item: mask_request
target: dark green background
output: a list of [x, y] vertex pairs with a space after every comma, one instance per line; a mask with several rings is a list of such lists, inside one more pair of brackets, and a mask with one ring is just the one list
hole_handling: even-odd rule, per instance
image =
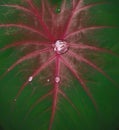
[[[119, 87], [117, 87], [113, 84], [100, 73], [96, 72], [95, 74], [90, 77], [90, 81], [88, 85], [99, 107], [100, 113], [97, 113], [93, 105], [88, 97], [79, 84], [75, 79], [73, 83], [68, 86], [74, 86], [76, 88], [68, 87], [65, 91], [70, 98], [74, 104], [78, 104], [77, 106], [80, 111], [80, 117], [72, 108], [69, 103], [67, 103], [62, 97], [60, 100], [58, 113], [56, 113], [55, 122], [54, 120], [53, 130], [119, 130]], [[16, 103], [14, 101], [14, 97], [18, 91], [19, 87], [21, 86], [24, 81], [22, 77], [24, 73], [19, 72], [20, 66], [18, 66], [4, 77], [0, 79], [0, 130], [47, 130], [48, 124], [49, 122], [50, 112], [42, 112], [45, 107], [51, 103], [50, 99], [42, 102], [32, 111], [29, 117], [24, 120], [24, 117], [30, 106], [41, 94], [42, 96], [42, 91], [46, 91], [40, 89], [44, 86], [36, 82], [35, 81], [31, 84], [26, 87], [22, 93], [20, 97]], [[106, 0], [112, 3], [105, 6], [94, 8], [91, 13], [93, 21], [97, 23], [116, 26], [119, 26], [119, 2], [115, 0]], [[117, 28], [103, 31], [92, 35], [88, 35], [89, 39], [95, 39], [100, 42], [101, 47], [106, 47], [114, 51], [119, 54], [119, 28]], [[113, 79], [119, 86], [119, 58], [108, 55], [101, 55], [106, 61], [103, 68]], [[5, 71], [19, 56], [19, 51], [12, 48], [0, 53], [0, 75], [2, 75]], [[3, 46], [12, 42], [13, 38], [12, 36], [5, 36], [5, 29], [0, 29], [0, 48]], [[60, 6], [60, 0], [52, 0], [53, 4]], [[1, 24], [5, 22], [3, 17], [4, 16], [0, 15], [0, 20]], [[0, 7], [0, 14], [2, 14], [2, 12], [7, 10]], [[95, 0], [84, 0], [88, 3], [97, 1]], [[38, 86], [40, 91], [34, 91]], [[14, 19], [14, 17], [10, 19]]]

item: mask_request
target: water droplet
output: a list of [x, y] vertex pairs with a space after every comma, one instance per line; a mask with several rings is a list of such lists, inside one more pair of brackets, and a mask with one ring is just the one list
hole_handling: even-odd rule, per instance
[[60, 77], [56, 76], [55, 78], [55, 82], [58, 83], [60, 82]]
[[56, 13], [60, 13], [61, 11], [61, 9], [60, 8], [56, 8], [55, 11]]
[[16, 98], [12, 101], [16, 102]]
[[63, 54], [67, 52], [69, 48], [69, 46], [66, 41], [61, 40], [57, 40], [54, 45], [54, 51], [58, 54]]
[[30, 83], [33, 79], [33, 77], [31, 75], [28, 80]]
[[47, 82], [50, 82], [50, 79], [47, 79]]

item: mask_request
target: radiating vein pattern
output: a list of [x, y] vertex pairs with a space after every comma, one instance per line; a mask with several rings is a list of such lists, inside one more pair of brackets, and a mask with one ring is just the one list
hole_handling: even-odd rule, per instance
[[[37, 107], [44, 102], [46, 105], [40, 112], [44, 114], [48, 112], [50, 113], [48, 117], [45, 121], [46, 126], [40, 124], [39, 129], [46, 128], [42, 130], [56, 130], [55, 127], [60, 122], [57, 122], [57, 118], [61, 118], [58, 110], [63, 111], [63, 108], [60, 103], [62, 98], [64, 103], [68, 104], [68, 108], [74, 111], [74, 112], [79, 120], [81, 114], [80, 107], [80, 99], [78, 98], [76, 103], [72, 97], [74, 89], [79, 90], [79, 88], [83, 88], [82, 89], [91, 102], [93, 107], [96, 109], [96, 113], [100, 111], [98, 104], [90, 89], [91, 88], [88, 84], [85, 74], [89, 73], [91, 69], [97, 73], [102, 75], [111, 83], [115, 86], [119, 86], [118, 85], [115, 80], [104, 70], [102, 66], [97, 62], [99, 57], [103, 60], [103, 55], [119, 58], [118, 54], [106, 48], [101, 46], [101, 43], [96, 44], [92, 41], [87, 39], [86, 33], [91, 34], [95, 33], [96, 36], [98, 32], [102, 32], [106, 30], [114, 30], [118, 27], [104, 24], [94, 24], [88, 25], [81, 24], [88, 22], [87, 15], [93, 8], [97, 8], [98, 11], [102, 5], [106, 5], [108, 2], [99, 2], [86, 4], [84, 0], [70, 0], [72, 1], [64, 0], [61, 3], [60, 8], [58, 8], [53, 4], [46, 0], [41, 0], [38, 2], [34, 0], [25, 0], [21, 1], [21, 4], [16, 2], [4, 2], [5, 1], [0, 2], [0, 8], [2, 8], [0, 14], [4, 15], [3, 21], [0, 19], [0, 33], [6, 37], [9, 36], [13, 37], [11, 41], [9, 39], [5, 41], [0, 40], [0, 53], [3, 53], [13, 48], [19, 50], [19, 56], [6, 70], [3, 74], [3, 78], [9, 73], [22, 64], [22, 65], [27, 64], [28, 68], [21, 67], [21, 69], [27, 69], [31, 70], [33, 69], [32, 73], [27, 73], [27, 78], [22, 76], [23, 82], [20, 87], [18, 83], [19, 90], [13, 95], [16, 106], [19, 102], [19, 100], [26, 88], [27, 88], [32, 84], [34, 90], [38, 88], [34, 93], [39, 92], [39, 96], [35, 100], [29, 107], [25, 114], [24, 121], [28, 119], [31, 113], [34, 112]], [[11, 19], [15, 19], [14, 22], [11, 22], [7, 19], [5, 23], [4, 22], [10, 10], [19, 11], [21, 12], [17, 14], [11, 12]], [[15, 33], [7, 33], [7, 31], [16, 29]], [[79, 85], [73, 85], [75, 81], [73, 81], [74, 78]], [[69, 88], [72, 89], [71, 93], [67, 93]], [[23, 18], [24, 14], [31, 17], [25, 17], [28, 19]], [[78, 95], [80, 95], [81, 91], [78, 91]], [[8, 11], [5, 15], [4, 10]], [[108, 42], [104, 44], [108, 46]], [[17, 17], [20, 19], [17, 22]], [[39, 85], [36, 87], [37, 82]], [[29, 67], [31, 64], [31, 68]], [[90, 73], [88, 76], [90, 77]], [[66, 112], [68, 113], [68, 109]], [[78, 119], [76, 122], [78, 123]]]

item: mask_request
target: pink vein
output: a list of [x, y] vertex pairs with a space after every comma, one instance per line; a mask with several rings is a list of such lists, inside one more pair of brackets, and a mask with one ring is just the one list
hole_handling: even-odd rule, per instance
[[49, 91], [48, 93], [42, 96], [34, 103], [33, 104], [30, 108], [25, 117], [26, 118], [29, 114], [34, 108], [34, 107], [44, 100], [46, 98], [52, 94], [53, 92], [54, 91]]
[[13, 4], [3, 4], [5, 5], [0, 5], [0, 6], [4, 6], [13, 8], [26, 12], [32, 14], [30, 15], [34, 15], [34, 13], [30, 10], [22, 6]]
[[[72, 19], [75, 14], [75, 13], [82, 11], [82, 10], [85, 10], [90, 8], [96, 6], [96, 5], [104, 4], [108, 2], [97, 2], [97, 3], [93, 3], [79, 8], [78, 10], [77, 7], [79, 4], [80, 3], [80, 0], [79, 0], [79, 3], [78, 4], [77, 3], [73, 10], [73, 9], [71, 14], [70, 16], [67, 25], [66, 25], [66, 28], [64, 34], [63, 34], [63, 39], [65, 37], [65, 35], [72, 21]], [[74, 3], [74, 1], [73, 2]], [[74, 4], [73, 5], [74, 5]], [[77, 9], [77, 10], [76, 9]]]
[[64, 11], [66, 7], [66, 0], [64, 0], [62, 3], [61, 7], [61, 11]]
[[[51, 130], [53, 123], [55, 115], [57, 103], [59, 90], [59, 83], [55, 82], [54, 82], [53, 95], [53, 99], [52, 110], [50, 120], [49, 126], [48, 130]], [[59, 59], [60, 61], [59, 56], [58, 54], [56, 57], [56, 65], [55, 72], [55, 76], [58, 76], [59, 78], [60, 67], [60, 63]]]
[[51, 42], [46, 42], [32, 41], [20, 41], [22, 42], [17, 42], [7, 45], [2, 48], [0, 48], [0, 51], [2, 51], [10, 48], [13, 47], [24, 45], [33, 45], [42, 46], [40, 45], [45, 46], [51, 46], [50, 43]]
[[95, 51], [103, 52], [108, 53], [112, 55], [119, 56], [110, 50], [103, 48], [94, 46], [81, 43], [78, 44], [74, 43], [70, 43], [70, 46], [75, 49], [87, 49]]
[[26, 12], [32, 14], [32, 13], [33, 12], [28, 9], [22, 6], [14, 4], [3, 4], [5, 5], [0, 5], [1, 6], [13, 8]]
[[[26, 12], [32, 14], [30, 15], [35, 15], [38, 19], [39, 21], [39, 16], [36, 16], [36, 14], [30, 10], [26, 8], [19, 5], [6, 4], [4, 5], [0, 5], [0, 6], [4, 6], [13, 8]], [[46, 30], [46, 27], [44, 25], [42, 21], [40, 21], [40, 23]], [[40, 19], [41, 19], [41, 18], [40, 17]]]
[[79, 116], [80, 114], [80, 112], [79, 111], [69, 98], [68, 98], [66, 94], [60, 90], [59, 91], [59, 92], [71, 105], [78, 114]]
[[99, 72], [101, 73], [114, 84], [116, 85], [114, 81], [100, 68], [92, 62], [85, 58], [81, 56], [79, 56], [73, 52], [71, 51], [69, 51], [70, 55], [71, 55], [79, 61], [85, 62], [85, 63], [95, 69]]
[[79, 9], [76, 10], [76, 13], [81, 11], [84, 10], [88, 9], [97, 5], [99, 5], [107, 3], [108, 2], [97, 2], [95, 3], [94, 3], [87, 5], [84, 6], [79, 8]]
[[[47, 11], [51, 17], [50, 21], [51, 19], [51, 24], [50, 29], [52, 34], [53, 30], [55, 30], [54, 26], [55, 22], [55, 20], [54, 20], [57, 14], [54, 13], [53, 8], [51, 8], [49, 4], [47, 3], [49, 2], [45, 2], [47, 10]], [[54, 35], [54, 37], [55, 37], [55, 36]], [[55, 38], [55, 40], [56, 40], [56, 39]]]
[[[31, 76], [33, 79], [42, 71], [54, 60], [56, 56], [54, 55], [50, 57], [47, 61], [48, 62], [46, 62], [39, 67]], [[18, 98], [22, 91], [29, 83], [29, 78], [20, 88], [15, 98], [16, 100]]]
[[44, 16], [45, 8], [45, 0], [41, 0], [41, 8], [42, 6], [41, 15], [42, 19], [45, 15]]
[[34, 58], [43, 53], [49, 52], [51, 50], [49, 48], [45, 48], [45, 49], [34, 51], [22, 57], [18, 60], [10, 67], [9, 66], [8, 71], [10, 71], [16, 66], [26, 60], [28, 60], [32, 58]]
[[76, 10], [76, 9], [81, 1], [82, 0], [78, 0], [80, 1], [76, 4], [71, 13], [68, 20], [67, 21], [64, 31], [62, 38], [64, 38], [66, 33], [67, 33], [68, 30], [72, 21], [72, 19]]
[[65, 59], [62, 57], [61, 56], [62, 63], [65, 64], [66, 67], [69, 68], [69, 69], [72, 73], [77, 79], [87, 94], [90, 98], [94, 105], [97, 111], [98, 111], [98, 107], [97, 104], [94, 99], [88, 88], [85, 83], [81, 77], [82, 76], [79, 76], [75, 69], [65, 60], [67, 59]]
[[0, 27], [6, 27], [4, 28], [11, 27], [15, 27], [28, 30], [30, 31], [38, 34], [45, 38], [47, 38], [44, 34], [37, 30], [26, 25], [18, 24], [0, 24]]
[[77, 30], [71, 33], [67, 34], [64, 38], [66, 39], [74, 35], [76, 35], [82, 32], [86, 31], [99, 29], [110, 28], [116, 28], [113, 26], [92, 26], [90, 27], [84, 27]]
[[54, 21], [55, 23], [54, 18], [55, 14], [54, 14], [53, 10], [48, 3], [49, 2], [45, 2], [46, 7], [50, 15], [51, 15], [51, 16], [52, 25]]
[[34, 14], [38, 19], [40, 23], [43, 27], [45, 32], [46, 32], [48, 37], [49, 37], [50, 40], [54, 41], [54, 38], [50, 32], [47, 26], [40, 15], [39, 12], [33, 3], [32, 0], [27, 0], [28, 3], [31, 7]]

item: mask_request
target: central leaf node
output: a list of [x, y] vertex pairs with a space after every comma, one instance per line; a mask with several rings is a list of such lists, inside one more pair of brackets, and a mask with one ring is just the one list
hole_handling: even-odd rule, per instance
[[67, 42], [62, 40], [58, 40], [54, 43], [56, 44], [53, 44], [54, 50], [57, 54], [63, 54], [67, 52], [69, 48], [69, 46]]

